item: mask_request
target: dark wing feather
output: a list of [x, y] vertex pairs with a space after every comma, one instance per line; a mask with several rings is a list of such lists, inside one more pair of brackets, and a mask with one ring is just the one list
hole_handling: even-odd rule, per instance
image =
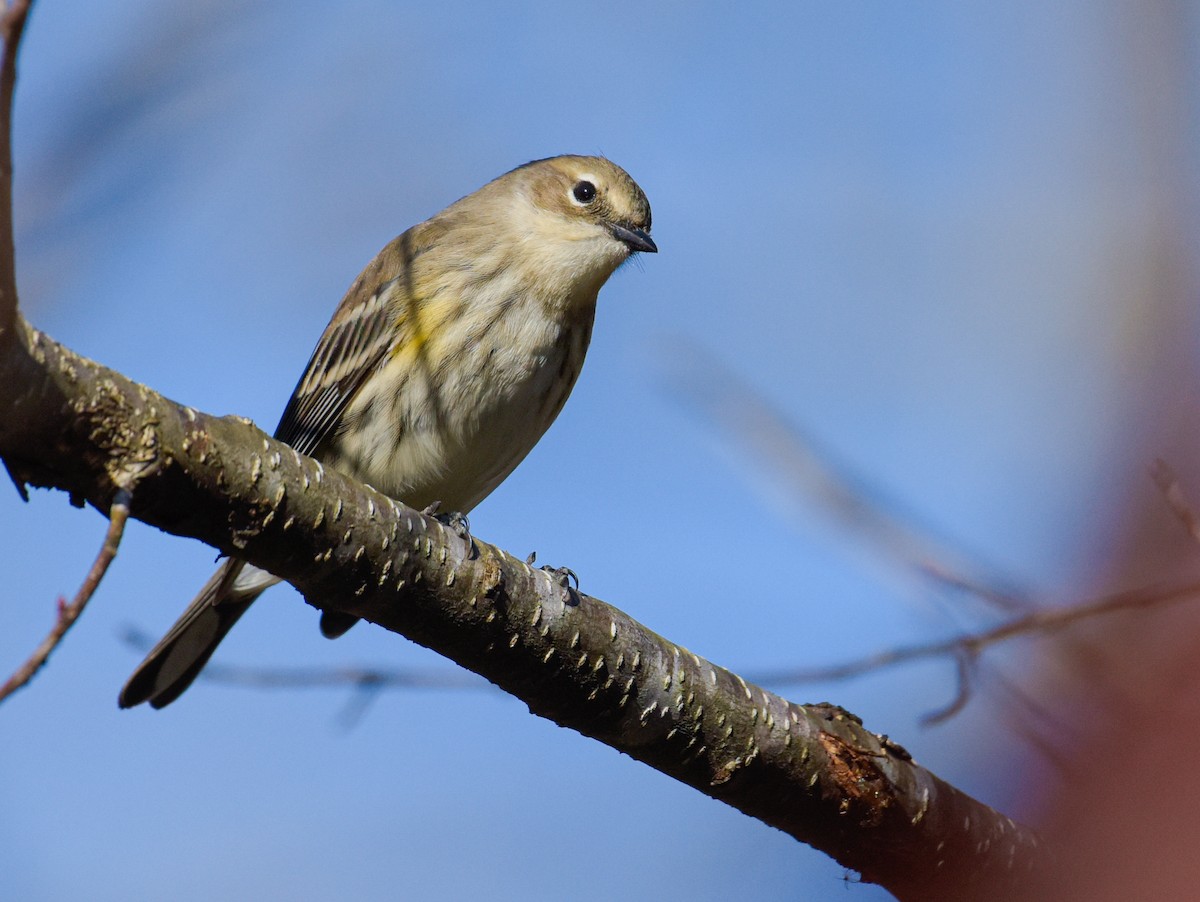
[[389, 246], [363, 274], [342, 302], [320, 340], [281, 417], [274, 436], [304, 454], [312, 455], [324, 441], [336, 431], [346, 408], [358, 390], [388, 355], [395, 337], [392, 297], [398, 279], [393, 278], [383, 284], [375, 283], [368, 292], [369, 276], [378, 274]]

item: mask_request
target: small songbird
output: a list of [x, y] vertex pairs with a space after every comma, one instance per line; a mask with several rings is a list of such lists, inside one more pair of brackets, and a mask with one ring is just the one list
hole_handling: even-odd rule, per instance
[[[591, 335], [598, 292], [610, 275], [635, 253], [658, 251], [650, 236], [651, 210], [644, 192], [622, 168], [600, 157], [562, 156], [531, 162], [508, 172], [391, 241], [359, 275], [335, 311], [283, 413], [275, 438], [413, 507], [466, 513], [493, 491], [524, 458], [556, 418], [579, 375]], [[148, 701], [156, 709], [170, 704], [192, 683], [229, 629], [276, 577], [241, 560], [226, 560], [124, 686], [118, 701], [123, 709]], [[321, 620], [325, 635], [341, 635], [355, 619], [329, 611]]]

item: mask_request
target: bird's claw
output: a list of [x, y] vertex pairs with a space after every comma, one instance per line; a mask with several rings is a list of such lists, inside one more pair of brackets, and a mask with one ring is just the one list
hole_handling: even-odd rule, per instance
[[457, 511], [451, 511], [441, 512], [441, 501], [435, 501], [423, 509], [422, 513], [435, 519], [444, 526], [450, 529], [461, 538], [470, 540], [471, 536], [469, 521], [466, 515]]
[[435, 501], [426, 507], [422, 512], [425, 516], [430, 516], [467, 543], [469, 548], [469, 558], [474, 559], [477, 553], [476, 546], [470, 531], [470, 525], [466, 515], [457, 511], [440, 512], [441, 502]]
[[548, 565], [544, 565], [541, 569], [551, 575], [555, 582], [564, 588], [570, 589], [573, 580], [575, 590], [579, 591], [579, 579], [576, 573], [568, 567], [555, 567]]
[[[575, 591], [579, 590], [579, 578], [574, 571], [566, 567], [555, 567], [548, 565], [543, 565], [540, 569], [550, 575], [559, 586], [570, 589], [570, 584], [573, 580]], [[525, 560], [525, 564], [531, 568], [535, 565], [537, 555], [536, 551], [531, 551]]]
[[439, 520], [461, 538], [471, 542], [471, 536], [469, 520], [466, 515], [459, 512], [452, 512], [439, 517]]

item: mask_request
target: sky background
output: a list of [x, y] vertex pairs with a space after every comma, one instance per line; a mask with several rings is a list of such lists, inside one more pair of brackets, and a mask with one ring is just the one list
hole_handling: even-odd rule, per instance
[[[831, 663], [995, 621], [984, 607], [933, 589], [791, 490], [703, 403], [726, 368], [911, 521], [987, 571], [1046, 600], [1074, 599], [1103, 588], [1125, 508], [1155, 499], [1145, 468], [1166, 446], [1175, 397], [1195, 392], [1194, 266], [1179, 237], [1195, 233], [1195, 146], [1197, 21], [1185, 4], [1103, 2], [718, 4], [402, 3], [136, 2], [73, 4], [44, 0], [34, 12], [22, 53], [15, 130], [18, 273], [25, 316], [66, 345], [195, 408], [248, 416], [270, 431], [336, 302], [365, 263], [393, 236], [517, 164], [558, 153], [603, 153], [627, 169], [651, 198], [658, 253], [621, 269], [602, 292], [589, 362], [563, 415], [523, 465], [470, 518], [475, 534], [514, 553], [575, 569], [583, 587], [678, 643], [740, 673]], [[160, 636], [211, 571], [213, 550], [132, 522], [117, 560], [81, 621], [33, 684], [0, 708], [0, 897], [22, 899], [885, 899], [826, 857], [609, 749], [529, 715], [522, 703], [491, 690], [387, 692], [347, 729], [351, 690], [256, 690], [199, 682], [170, 710], [119, 712], [115, 695], [141, 656], [119, 638], [128, 625]], [[937, 661], [843, 683], [774, 687], [793, 700], [841, 703], [948, 781], [1016, 817], [1034, 817], [1054, 778], [985, 691], [949, 724], [927, 729], [918, 720], [954, 695], [954, 665]], [[50, 628], [57, 596], [74, 594], [103, 538], [104, 519], [43, 491], [27, 505], [0, 484], [0, 672], [15, 669]], [[451, 674], [455, 665], [380, 629], [362, 625], [335, 643], [318, 635], [316, 614], [288, 586], [273, 589], [222, 645], [217, 661], [248, 666], [411, 666]], [[1036, 644], [989, 657], [985, 668], [1013, 679], [1038, 668]]]

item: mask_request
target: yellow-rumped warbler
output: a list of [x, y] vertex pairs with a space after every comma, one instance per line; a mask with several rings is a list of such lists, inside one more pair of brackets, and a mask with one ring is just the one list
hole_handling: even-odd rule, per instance
[[[387, 244], [353, 283], [324, 331], [275, 431], [276, 438], [416, 508], [438, 503], [446, 510], [466, 513], [488, 495], [523, 459], [557, 416], [577, 379], [590, 339], [598, 291], [611, 274], [635, 252], [654, 252], [650, 206], [642, 190], [624, 170], [602, 157], [560, 156], [519, 166]], [[189, 686], [233, 624], [277, 578], [236, 558], [222, 565], [128, 681], [118, 700], [122, 708], [148, 701], [157, 709], [171, 703]], [[321, 621], [327, 636], [343, 633], [354, 619], [335, 615]]]

